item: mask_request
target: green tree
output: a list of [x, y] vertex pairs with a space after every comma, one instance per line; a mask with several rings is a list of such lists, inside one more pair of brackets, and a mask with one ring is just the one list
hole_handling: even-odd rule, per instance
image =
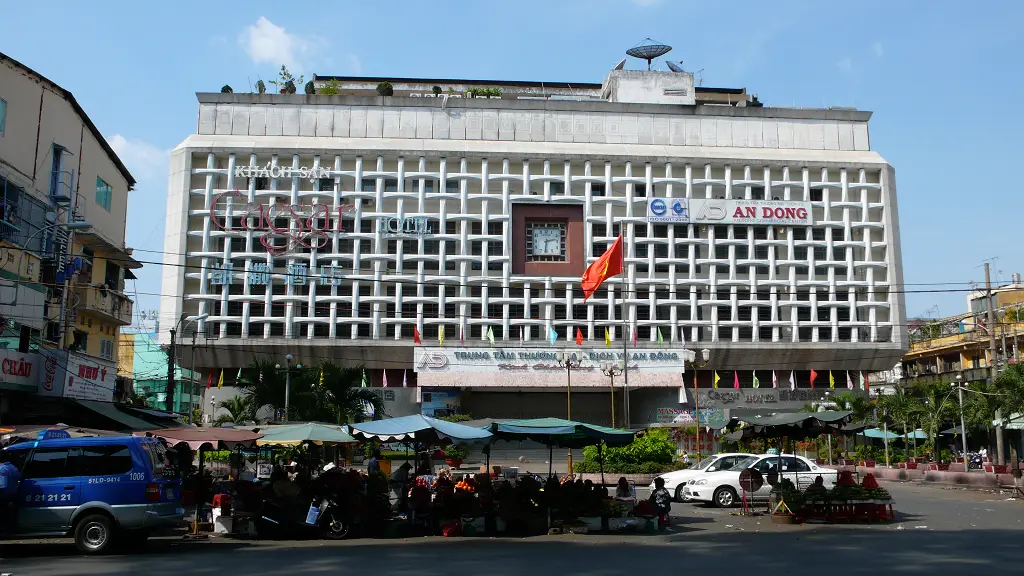
[[[919, 421], [923, 410], [921, 402], [903, 387], [897, 386], [891, 394], [882, 395], [878, 401], [879, 406], [887, 413], [889, 419], [902, 427], [904, 438], [908, 434], [911, 423]], [[905, 455], [909, 457], [909, 443], [905, 443]]]
[[[293, 421], [317, 421], [341, 424], [365, 419], [371, 411], [377, 418], [385, 414], [385, 406], [382, 397], [369, 388], [361, 388], [363, 367], [342, 367], [326, 361], [317, 365], [300, 369], [292, 368], [288, 420]], [[257, 360], [242, 370], [240, 385], [254, 415], [265, 409], [270, 409], [276, 414], [284, 409], [285, 390], [287, 381], [285, 369], [277, 369], [275, 363]]]
[[1003, 417], [1007, 418], [1015, 414], [1024, 413], [1024, 367], [1020, 364], [1009, 364], [997, 377], [989, 392], [995, 395], [994, 406], [1002, 411]]
[[219, 402], [217, 406], [228, 414], [221, 414], [215, 419], [214, 424], [218, 426], [228, 423], [241, 423], [250, 420], [254, 420], [254, 416], [252, 413], [249, 397], [241, 395]]

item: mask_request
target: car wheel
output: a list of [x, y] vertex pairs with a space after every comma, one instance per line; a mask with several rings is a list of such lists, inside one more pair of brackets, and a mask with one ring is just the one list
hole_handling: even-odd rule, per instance
[[684, 495], [685, 486], [681, 485], [676, 488], [675, 495], [675, 500], [678, 502], [685, 502], [687, 501]]
[[719, 488], [714, 492], [713, 501], [716, 506], [720, 508], [727, 508], [735, 505], [737, 497], [735, 490], [732, 487], [724, 486]]
[[75, 544], [79, 551], [86, 554], [99, 554], [105, 551], [111, 543], [113, 531], [112, 522], [107, 516], [97, 514], [86, 516], [77, 523], [74, 533]]

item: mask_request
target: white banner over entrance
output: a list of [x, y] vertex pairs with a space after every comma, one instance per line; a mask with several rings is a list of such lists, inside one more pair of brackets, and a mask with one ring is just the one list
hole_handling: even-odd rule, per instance
[[732, 199], [709, 199], [653, 198], [648, 201], [648, 222], [711, 224], [766, 225], [813, 225], [811, 203], [799, 201]]
[[[566, 387], [567, 371], [557, 360], [558, 348], [497, 347], [493, 348], [466, 348], [416, 347], [414, 351], [414, 366], [420, 386], [441, 387], [494, 387], [499, 388]], [[681, 385], [686, 362], [693, 361], [695, 354], [689, 349], [647, 349], [629, 350], [630, 387], [677, 387]], [[580, 367], [571, 369], [572, 387], [609, 387], [609, 377], [602, 373], [601, 367], [604, 362], [621, 362], [624, 352], [606, 348], [583, 348], [569, 347], [564, 352], [575, 355]], [[615, 378], [617, 388], [622, 385], [622, 375]]]

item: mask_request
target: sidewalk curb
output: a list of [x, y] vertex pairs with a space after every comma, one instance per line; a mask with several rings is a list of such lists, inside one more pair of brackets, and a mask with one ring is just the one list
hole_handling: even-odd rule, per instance
[[1012, 495], [1014, 488], [1012, 485], [1008, 486], [1004, 485], [996, 486], [984, 486], [964, 484], [929, 482], [921, 480], [908, 481], [902, 480], [897, 480], [879, 479], [879, 482], [892, 483], [904, 485], [920, 486], [938, 489], [953, 490], [961, 490], [965, 491], [998, 493], [1008, 492]]

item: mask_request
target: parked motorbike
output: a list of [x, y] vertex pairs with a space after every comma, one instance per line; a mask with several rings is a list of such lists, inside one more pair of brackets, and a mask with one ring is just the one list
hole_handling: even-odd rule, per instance
[[[981, 454], [977, 452], [966, 452], [968, 467], [969, 470], [978, 469], [982, 469], [983, 465], [983, 458]], [[954, 451], [953, 453], [955, 461], [963, 461], [964, 457], [963, 453], [959, 451]]]
[[351, 530], [351, 524], [343, 513], [340, 506], [330, 497], [313, 498], [304, 518], [301, 517], [301, 512], [288, 505], [269, 499], [263, 500], [257, 524], [257, 534], [271, 538], [292, 537], [326, 538], [336, 540], [347, 538]]

